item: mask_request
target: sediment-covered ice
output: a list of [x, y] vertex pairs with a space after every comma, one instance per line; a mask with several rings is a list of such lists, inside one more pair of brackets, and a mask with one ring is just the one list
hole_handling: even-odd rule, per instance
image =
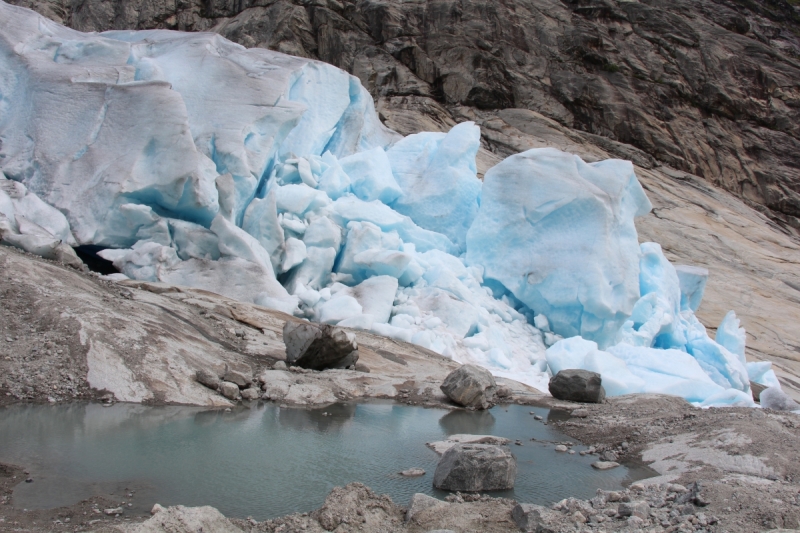
[[0, 231], [3, 241], [45, 255], [47, 246], [92, 245], [126, 277], [198, 287], [317, 321], [370, 331], [421, 346], [546, 390], [549, 377], [563, 368], [584, 368], [601, 373], [609, 396], [646, 391], [679, 395], [699, 405], [750, 405], [749, 380], [774, 385], [774, 372], [763, 364], [744, 362], [745, 335], [734, 314], [728, 314], [712, 340], [694, 314], [700, 304], [708, 272], [697, 267], [670, 265], [656, 243], [639, 244], [633, 220], [651, 209], [630, 162], [611, 160], [590, 164], [554, 149], [531, 150], [508, 158], [478, 180], [475, 161], [480, 142], [480, 128], [468, 121], [444, 133], [422, 133], [402, 138], [380, 124], [371, 98], [357, 79], [327, 64], [260, 49], [248, 50], [217, 35], [166, 31], [79, 33], [0, 0], [0, 169], [9, 179], [0, 180]]

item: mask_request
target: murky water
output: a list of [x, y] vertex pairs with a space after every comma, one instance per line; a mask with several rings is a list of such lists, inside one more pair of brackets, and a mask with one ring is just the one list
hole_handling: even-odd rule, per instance
[[[128, 506], [131, 513], [147, 513], [155, 502], [165, 505], [212, 505], [228, 516], [262, 519], [319, 508], [331, 488], [356, 481], [365, 483], [378, 493], [388, 493], [397, 504], [406, 505], [412, 493], [422, 492], [440, 497], [447, 495], [432, 488], [432, 477], [439, 457], [424, 444], [457, 433], [490, 434], [523, 441], [523, 446], [510, 445], [519, 465], [515, 490], [495, 494], [533, 503], [548, 504], [569, 496], [592, 497], [597, 488], [612, 489], [653, 474], [649, 469], [622, 467], [602, 473], [589, 467], [596, 458], [554, 452], [554, 445], [535, 441], [562, 441], [570, 439], [533, 419], [530, 410], [547, 418], [548, 410], [519, 406], [497, 407], [488, 412], [449, 411], [384, 403], [338, 404], [317, 410], [281, 408], [273, 404], [258, 404], [229, 411], [184, 407], [151, 407], [120, 403], [107, 408], [97, 404], [45, 406], [16, 405], [0, 409], [0, 461], [27, 467], [35, 481], [19, 484], [14, 490], [13, 505], [30, 509], [70, 505], [94, 495], [107, 495]], [[419, 466], [428, 472], [421, 478], [402, 478], [397, 472]]]

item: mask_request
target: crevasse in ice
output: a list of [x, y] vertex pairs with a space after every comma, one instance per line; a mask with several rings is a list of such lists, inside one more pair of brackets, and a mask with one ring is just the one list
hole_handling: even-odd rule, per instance
[[0, 172], [0, 237], [3, 243], [34, 250], [86, 243], [106, 248], [101, 254], [127, 277], [198, 287], [321, 322], [365, 330], [415, 344], [546, 390], [550, 375], [564, 368], [585, 368], [601, 373], [609, 395], [643, 392], [674, 393], [700, 405], [750, 404], [749, 380], [771, 385], [778, 383], [768, 363], [745, 363], [744, 334], [734, 314], [728, 314], [712, 340], [695, 316], [709, 274], [701, 268], [671, 265], [656, 243], [639, 244], [633, 220], [651, 208], [629, 162], [614, 160], [591, 163], [553, 149], [532, 150], [507, 158], [478, 180], [475, 160], [480, 144], [480, 129], [468, 121], [444, 133], [421, 133], [403, 138], [380, 124], [370, 96], [357, 79], [330, 65], [260, 49], [246, 49], [213, 34], [153, 30], [85, 34], [64, 28], [27, 10], [0, 3]]

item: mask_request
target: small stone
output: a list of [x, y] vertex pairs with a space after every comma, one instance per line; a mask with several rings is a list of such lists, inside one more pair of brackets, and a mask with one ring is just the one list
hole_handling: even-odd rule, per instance
[[581, 524], [586, 523], [587, 520], [585, 516], [579, 511], [575, 511], [571, 517], [572, 521]]
[[370, 373], [370, 369], [366, 364], [359, 362], [358, 361], [355, 365], [355, 371], [365, 373]]
[[600, 456], [601, 461], [611, 462], [615, 462], [618, 461], [618, 455], [614, 452], [609, 450], [602, 453]]
[[564, 445], [558, 445], [555, 447], [555, 451], [558, 452], [565, 452], [569, 449]]
[[638, 529], [644, 526], [645, 520], [637, 516], [632, 516], [628, 518], [627, 523], [629, 527], [636, 528]]
[[598, 470], [606, 470], [615, 468], [619, 466], [619, 463], [610, 461], [597, 461], [591, 464], [592, 467]]
[[687, 488], [685, 486], [678, 484], [669, 484], [668, 487], [668, 492], [673, 493], [679, 493], [681, 494], [687, 492]]
[[166, 509], [164, 507], [157, 503], [156, 502], [150, 512], [151, 515], [155, 515], [159, 512], [163, 511]]
[[623, 450], [627, 450], [629, 447], [629, 443], [627, 441], [623, 441], [621, 445], [621, 447]]
[[534, 418], [534, 419], [538, 421], [542, 421], [543, 419], [543, 417], [539, 415], [535, 415]]
[[643, 520], [649, 518], [650, 509], [649, 504], [644, 501], [633, 501], [631, 502], [625, 502], [621, 503], [618, 509], [618, 514], [622, 517], [635, 516], [640, 518]]
[[417, 477], [425, 475], [426, 471], [420, 468], [411, 468], [400, 472], [400, 475], [406, 477]]
[[25, 482], [28, 483], [32, 483], [33, 481], [34, 480], [30, 477], [29, 477], [25, 479]]
[[272, 367], [273, 370], [285, 370], [288, 368], [286, 363], [283, 361], [277, 361]]
[[102, 512], [107, 515], [110, 516], [123, 514], [124, 509], [121, 507], [117, 507], [115, 508], [110, 508], [106, 509]]

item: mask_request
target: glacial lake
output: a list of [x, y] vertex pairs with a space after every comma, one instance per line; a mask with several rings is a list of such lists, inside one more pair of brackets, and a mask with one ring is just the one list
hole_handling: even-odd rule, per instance
[[[413, 494], [420, 491], [441, 498], [449, 494], [432, 488], [433, 475], [439, 456], [425, 445], [457, 433], [488, 434], [512, 439], [511, 450], [518, 460], [518, 472], [515, 490], [490, 493], [528, 503], [550, 504], [566, 497], [592, 498], [598, 488], [613, 490], [656, 473], [646, 467], [621, 467], [600, 473], [589, 465], [598, 458], [555, 452], [553, 442], [572, 440], [528, 414], [532, 411], [551, 420], [564, 414], [527, 406], [498, 406], [487, 412], [452, 411], [400, 405], [384, 402], [339, 404], [317, 409], [283, 408], [271, 403], [256, 403], [229, 411], [177, 406], [155, 407], [127, 404], [14, 405], [0, 409], [0, 461], [26, 467], [34, 481], [15, 486], [12, 503], [16, 508], [39, 509], [70, 505], [97, 494], [125, 503], [127, 514], [147, 514], [155, 502], [165, 505], [212, 505], [228, 516], [262, 519], [318, 509], [331, 489], [357, 480], [371, 487], [376, 493], [388, 493], [397, 504], [406, 505]], [[397, 473], [416, 466], [427, 470], [423, 477], [405, 478]], [[519, 438], [523, 446], [512, 444]]]

